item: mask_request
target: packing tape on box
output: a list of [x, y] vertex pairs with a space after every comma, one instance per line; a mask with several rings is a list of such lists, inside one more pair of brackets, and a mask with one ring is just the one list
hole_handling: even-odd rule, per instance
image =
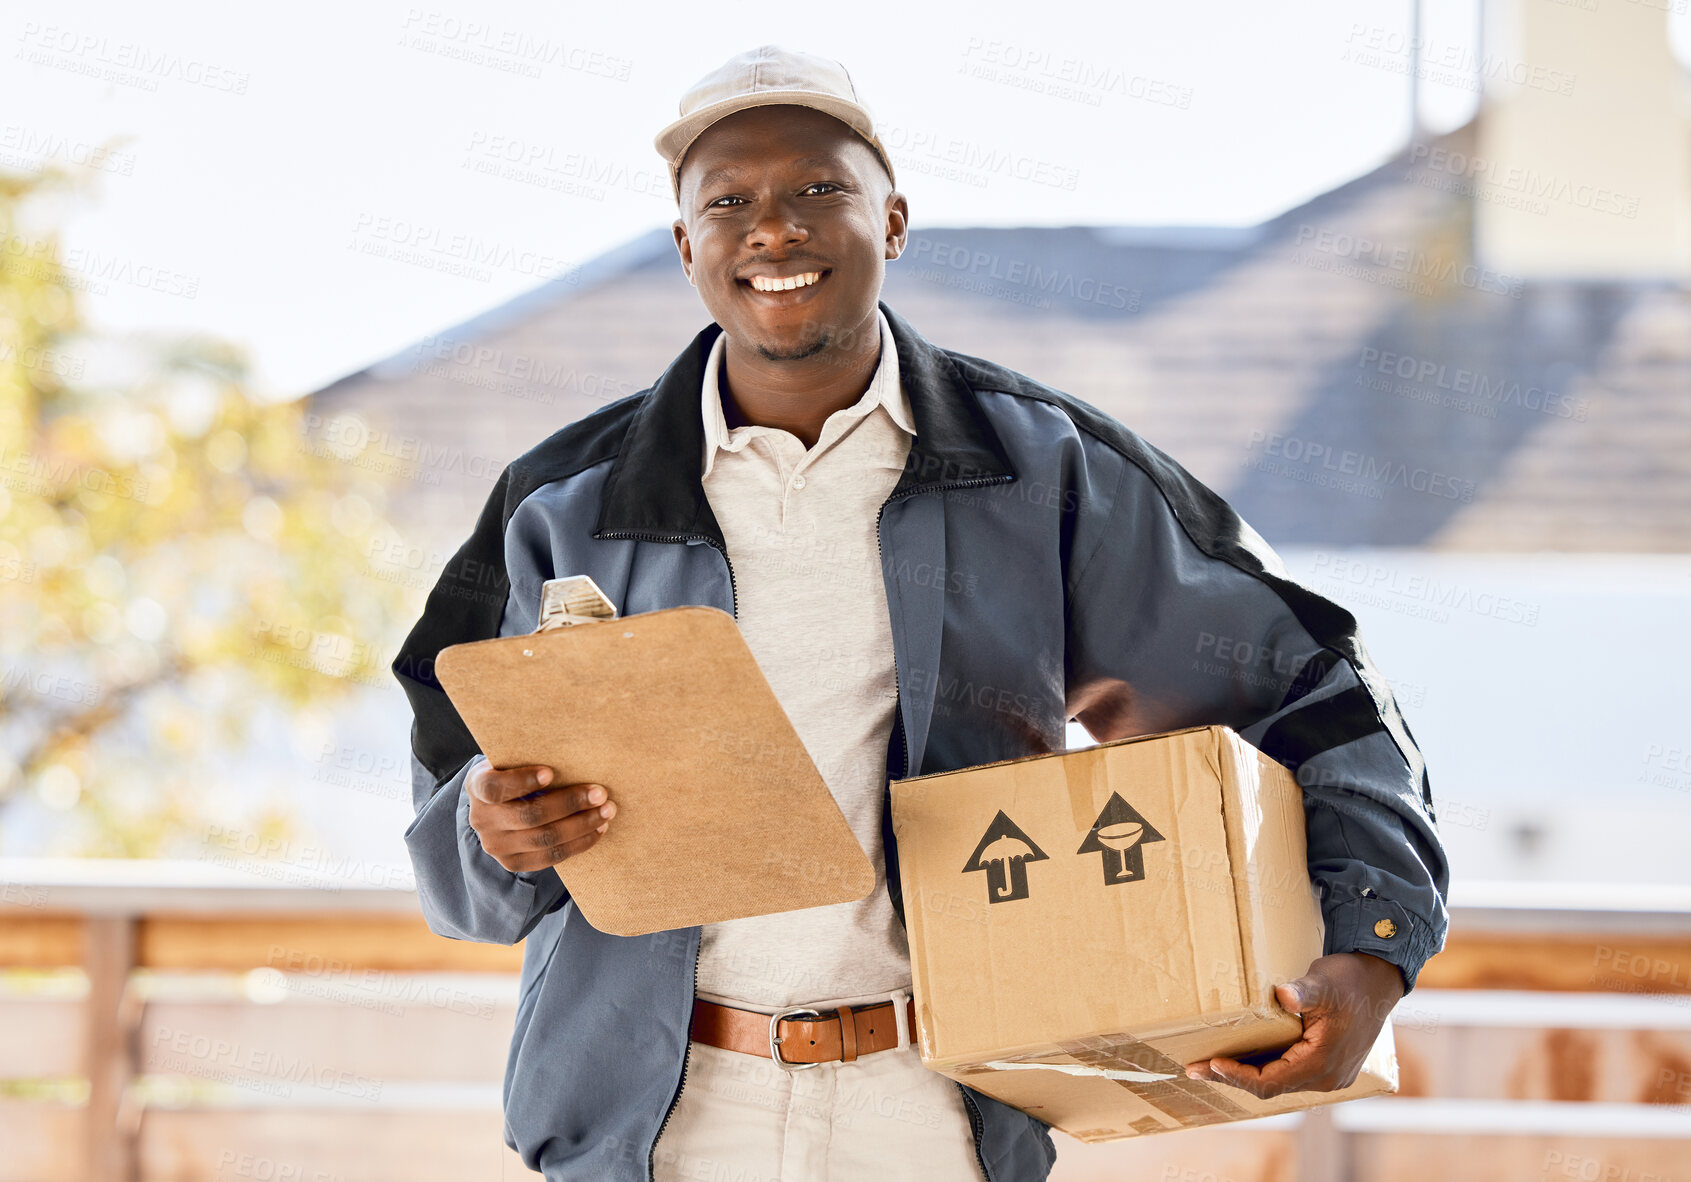
[[1095, 1036], [1056, 1044], [1060, 1053], [1080, 1062], [1072, 1063], [1039, 1062], [1035, 1055], [984, 1063], [979, 1066], [998, 1070], [1040, 1068], [1073, 1075], [1105, 1078], [1126, 1089], [1180, 1126], [1188, 1127], [1232, 1121], [1254, 1115], [1227, 1098], [1219, 1085], [1186, 1077], [1184, 1066], [1142, 1041], [1119, 1035], [1107, 1037]]
[[1097, 1076], [1114, 1080], [1143, 1083], [1156, 1082], [1176, 1078], [1172, 1075], [1148, 1072], [1131, 1069], [1107, 1069], [1074, 1064], [1001, 1061], [984, 1062], [983, 1067], [1002, 1070], [1021, 1069], [1031, 1069], [1057, 1071], [1080, 1076]]

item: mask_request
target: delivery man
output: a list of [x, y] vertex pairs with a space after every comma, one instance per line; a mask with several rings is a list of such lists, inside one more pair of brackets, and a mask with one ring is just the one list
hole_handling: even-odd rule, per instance
[[[1003, 366], [932, 345], [879, 299], [885, 269], [907, 246], [908, 206], [869, 114], [839, 63], [766, 45], [731, 59], [685, 93], [677, 119], [656, 136], [680, 205], [673, 229], [681, 265], [712, 321], [651, 386], [564, 427], [509, 465], [392, 666], [411, 700], [415, 817], [405, 834], [430, 928], [451, 938], [527, 944], [504, 1092], [507, 1143], [550, 1180], [717, 1178], [1030, 1182], [1047, 1177], [1056, 1153], [1044, 1122], [924, 1068], [911, 1044], [910, 972], [888, 780], [1061, 749], [1072, 717], [1101, 739], [1223, 723], [1296, 772], [1308, 805], [1309, 862], [1326, 923], [1326, 952], [1278, 995], [1304, 1022], [1304, 1038], [1269, 1063], [1197, 1062], [1187, 1072], [1265, 1095], [1351, 1083], [1389, 1012], [1445, 937], [1448, 875], [1422, 755], [1347, 611], [1295, 582], [1256, 532], [1176, 462], [1097, 409]], [[554, 867], [616, 836], [616, 784], [558, 783], [550, 767], [491, 768], [433, 676], [433, 658], [446, 645], [534, 630], [544, 580], [588, 573], [626, 614], [697, 603], [730, 612], [880, 877], [863, 900], [629, 938], [599, 933], [580, 916]], [[756, 756], [702, 750], [700, 760]]]

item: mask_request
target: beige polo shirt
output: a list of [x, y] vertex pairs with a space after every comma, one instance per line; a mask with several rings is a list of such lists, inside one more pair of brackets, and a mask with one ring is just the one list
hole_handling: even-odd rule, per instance
[[855, 404], [830, 414], [813, 449], [786, 430], [756, 425], [727, 428], [717, 382], [728, 336], [719, 333], [706, 364], [702, 386], [704, 491], [722, 529], [737, 585], [737, 620], [748, 645], [877, 873], [877, 889], [860, 901], [704, 925], [698, 964], [697, 993], [709, 1000], [767, 1011], [825, 999], [852, 1005], [879, 1000], [911, 983], [907, 938], [888, 896], [879, 816], [896, 701], [893, 645], [877, 535], [877, 512], [900, 477], [915, 431], [909, 402], [900, 381], [895, 342], [884, 314], [878, 310], [881, 357], [869, 387]]

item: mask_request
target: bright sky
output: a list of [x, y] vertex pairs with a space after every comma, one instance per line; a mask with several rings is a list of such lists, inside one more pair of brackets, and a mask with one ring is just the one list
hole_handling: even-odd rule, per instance
[[[263, 392], [299, 395], [489, 308], [675, 216], [664, 170], [651, 142], [689, 84], [734, 54], [768, 41], [843, 60], [875, 116], [920, 225], [1242, 225], [1257, 222], [1376, 165], [1406, 138], [1409, 87], [1402, 69], [1409, 0], [1307, 0], [1291, 8], [1238, 0], [1188, 5], [982, 1], [960, 25], [955, 8], [872, 1], [848, 10], [748, 3], [718, 10], [664, 0], [633, 6], [444, 0], [353, 5], [309, 0], [247, 20], [227, 5], [170, 0], [147, 4], [21, 2], [0, 23], [0, 169], [86, 160], [97, 145], [121, 136], [90, 196], [54, 213], [65, 249], [88, 278], [83, 306], [97, 327], [206, 331], [247, 345]], [[1474, 0], [1428, 0], [1423, 35], [1447, 43], [1474, 44]], [[1425, 87], [1422, 116], [1435, 132], [1466, 120], [1475, 96], [1463, 87]], [[466, 248], [499, 260], [451, 273]], [[960, 159], [968, 177], [944, 175]]]

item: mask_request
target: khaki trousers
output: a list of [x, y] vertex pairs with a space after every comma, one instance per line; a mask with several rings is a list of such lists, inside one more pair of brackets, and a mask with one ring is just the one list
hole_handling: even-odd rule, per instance
[[[658, 1182], [983, 1182], [967, 1112], [957, 1083], [923, 1066], [915, 1047], [908, 1045], [795, 1071], [784, 1070], [766, 1056], [755, 1056], [692, 1041], [682, 1092], [655, 1146], [652, 1165]], [[812, 1005], [826, 1014], [838, 1001]]]

